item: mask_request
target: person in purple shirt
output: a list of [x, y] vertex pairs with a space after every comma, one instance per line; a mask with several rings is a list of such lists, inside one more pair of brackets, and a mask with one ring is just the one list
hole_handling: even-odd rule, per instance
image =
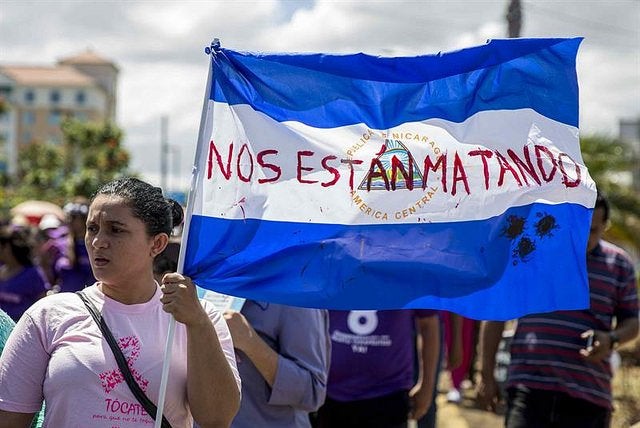
[[328, 334], [328, 315], [326, 310], [310, 309], [246, 300], [240, 312], [228, 311], [224, 314], [236, 349], [237, 364], [242, 382], [242, 396], [240, 409], [231, 425], [236, 428], [265, 428], [310, 427], [309, 413], [318, 409], [325, 400], [331, 346]]
[[59, 280], [60, 291], [65, 292], [74, 292], [82, 289], [94, 283], [95, 279], [92, 272], [87, 250], [84, 241], [89, 204], [85, 198], [75, 198], [72, 202], [66, 203], [63, 209], [68, 218], [68, 222], [69, 234], [66, 240], [66, 248], [64, 252], [64, 256], [58, 259], [54, 266], [54, 271]]
[[30, 234], [28, 229], [14, 226], [6, 226], [0, 232], [0, 309], [4, 310], [15, 322], [22, 316], [23, 312], [39, 299], [45, 295], [49, 287], [48, 283], [43, 272], [33, 264], [31, 256]]
[[55, 264], [66, 254], [69, 231], [68, 226], [62, 223], [60, 219], [54, 214], [45, 214], [41, 219], [34, 237], [33, 259], [43, 272], [49, 283], [53, 292], [57, 292], [59, 288], [59, 279], [55, 270]]
[[[440, 338], [439, 319], [435, 311], [425, 310], [386, 310], [382, 311], [366, 310], [342, 311], [330, 310], [330, 327], [332, 346], [331, 364], [326, 402], [318, 411], [316, 425], [321, 428], [359, 427], [396, 428], [407, 427], [409, 418], [417, 420], [426, 414], [432, 402], [436, 367], [440, 348]], [[414, 376], [414, 360], [417, 351], [418, 359], [418, 376]]]

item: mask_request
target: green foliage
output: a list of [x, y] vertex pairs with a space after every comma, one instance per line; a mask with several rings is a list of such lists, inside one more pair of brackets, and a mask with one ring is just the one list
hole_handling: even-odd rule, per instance
[[[80, 122], [76, 120], [67, 120], [62, 123], [62, 128], [64, 136], [64, 144], [66, 152], [64, 169], [66, 186], [67, 190], [75, 194], [91, 195], [99, 185], [121, 175], [128, 167], [130, 155], [120, 144], [123, 133], [119, 128], [110, 123], [102, 124]], [[81, 191], [90, 193], [77, 193]]]
[[588, 168], [591, 175], [598, 184], [607, 185], [611, 180], [610, 176], [612, 173], [628, 171], [634, 161], [633, 155], [631, 151], [621, 140], [603, 135], [596, 134], [581, 137], [580, 142], [583, 159]]
[[27, 199], [34, 199], [53, 200], [58, 196], [56, 190], [61, 179], [62, 175], [60, 169], [63, 163], [63, 154], [61, 148], [56, 146], [38, 143], [34, 143], [23, 148], [19, 154], [18, 163], [18, 192]]
[[640, 160], [634, 157], [633, 152], [619, 139], [597, 134], [582, 137], [580, 142], [583, 159], [598, 188], [606, 194], [611, 204], [611, 226], [607, 233], [608, 238], [628, 248], [634, 248], [636, 252], [640, 252], [640, 205], [640, 194], [630, 185], [625, 183], [621, 175], [630, 171], [632, 166], [637, 164]]
[[130, 155], [121, 145], [123, 134], [122, 130], [112, 123], [94, 123], [68, 119], [63, 122], [61, 126], [63, 133], [63, 144], [59, 146], [49, 144], [35, 143], [22, 148], [18, 155], [19, 160], [17, 180], [3, 187], [1, 194], [3, 203], [0, 210], [5, 211], [20, 202], [30, 199], [45, 200], [60, 204], [75, 196], [91, 196], [101, 184], [120, 176], [128, 175]]

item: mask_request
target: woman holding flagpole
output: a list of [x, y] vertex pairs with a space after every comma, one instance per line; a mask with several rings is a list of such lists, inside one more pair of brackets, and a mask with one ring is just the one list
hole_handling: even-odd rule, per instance
[[201, 427], [229, 426], [239, 407], [240, 383], [230, 334], [222, 315], [198, 299], [195, 287], [189, 278], [177, 273], [165, 274], [160, 285], [153, 278], [153, 260], [166, 246], [172, 229], [182, 221], [182, 208], [175, 202], [164, 199], [161, 190], [135, 178], [124, 178], [108, 183], [98, 190], [90, 205], [85, 241], [96, 283], [79, 293], [61, 293], [44, 298], [28, 309], [17, 324], [0, 359], [0, 428], [28, 427], [44, 399], [46, 406], [44, 427], [78, 426], [131, 428], [151, 425], [158, 399], [166, 333], [172, 317], [177, 321], [163, 415], [163, 427], [191, 427], [194, 419]]

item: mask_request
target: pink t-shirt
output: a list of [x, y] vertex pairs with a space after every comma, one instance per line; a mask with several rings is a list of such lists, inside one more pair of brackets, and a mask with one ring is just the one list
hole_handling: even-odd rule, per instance
[[[29, 309], [16, 326], [0, 358], [0, 409], [13, 412], [32, 413], [40, 410], [43, 398], [46, 402], [45, 427], [103, 427], [110, 428], [153, 427], [154, 422], [135, 398], [123, 378], [110, 348], [103, 338], [99, 328], [78, 296], [72, 293], [60, 293], [40, 300]], [[143, 304], [125, 305], [107, 297], [94, 285], [84, 290], [100, 311], [127, 360], [132, 373], [143, 390], [155, 404], [158, 400], [165, 345], [170, 317], [162, 308], [159, 287], [151, 300]], [[177, 322], [176, 327], [164, 410], [164, 414], [174, 428], [193, 426], [186, 392], [187, 362], [187, 336], [185, 326]], [[240, 391], [240, 384], [231, 337], [224, 318], [206, 302], [202, 303], [213, 322], [224, 353], [233, 372]]]

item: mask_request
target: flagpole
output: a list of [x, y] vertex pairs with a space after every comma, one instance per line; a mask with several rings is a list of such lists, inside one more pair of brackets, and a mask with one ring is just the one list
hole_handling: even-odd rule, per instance
[[[199, 182], [201, 149], [204, 145], [205, 140], [204, 135], [207, 128], [206, 124], [208, 116], [208, 103], [211, 87], [213, 63], [213, 56], [216, 50], [220, 49], [220, 41], [215, 37], [210, 47], [206, 47], [205, 51], [210, 57], [210, 63], [199, 129], [197, 145], [190, 187], [187, 200], [185, 219], [181, 240], [178, 262], [177, 272], [182, 274], [184, 269], [184, 262], [186, 247], [186, 241], [188, 237], [193, 209], [193, 199], [195, 196], [195, 186]], [[165, 348], [157, 409], [155, 420], [154, 428], [161, 428], [164, 405], [165, 401], [169, 370], [172, 353], [176, 322], [174, 317], [172, 316], [169, 323]]]

